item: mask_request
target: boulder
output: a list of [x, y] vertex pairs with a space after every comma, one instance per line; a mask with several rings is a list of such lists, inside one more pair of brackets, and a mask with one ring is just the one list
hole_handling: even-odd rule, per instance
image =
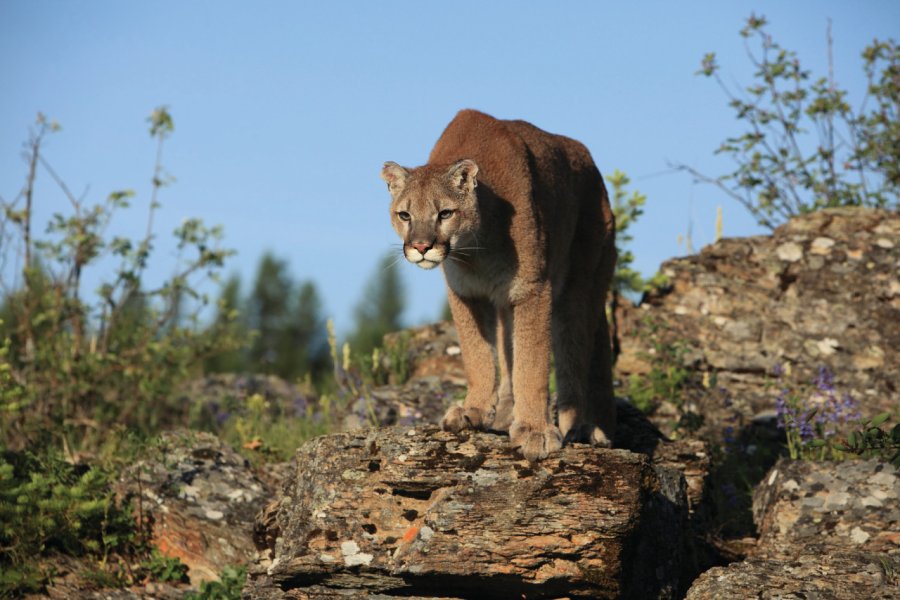
[[791, 553], [793, 548], [809, 548], [859, 550], [874, 553], [892, 553], [900, 556], [900, 475], [895, 466], [875, 459], [832, 462], [794, 461], [782, 459], [755, 489], [753, 507], [754, 519], [760, 534], [757, 555], [774, 556]]
[[747, 560], [704, 572], [692, 585], [687, 596], [689, 600], [759, 597], [782, 598], [829, 598], [854, 600], [860, 598], [900, 598], [900, 474], [890, 463], [873, 460], [858, 460], [833, 463], [783, 460], [777, 463], [757, 488], [754, 495], [754, 519], [761, 534], [755, 549]]
[[151, 542], [165, 555], [179, 558], [188, 568], [192, 586], [206, 580], [216, 580], [224, 566], [246, 564], [256, 554], [252, 536], [255, 515], [273, 495], [273, 491], [257, 477], [247, 460], [211, 434], [195, 432], [165, 432], [151, 455], [128, 468], [121, 477], [117, 492], [121, 499], [131, 499], [136, 517], [151, 528]]
[[538, 463], [530, 464], [510, 449], [506, 437], [474, 432], [458, 437], [432, 426], [349, 432], [315, 439], [298, 450], [296, 471], [288, 481], [279, 507], [272, 505], [260, 518], [256, 537], [261, 543], [260, 559], [251, 568], [244, 598], [358, 598], [427, 597], [458, 598], [518, 597], [539, 598], [665, 598], [676, 597], [683, 582], [689, 504], [683, 475], [665, 461], [679, 462], [692, 453], [688, 448], [656, 461], [642, 454], [572, 445]]

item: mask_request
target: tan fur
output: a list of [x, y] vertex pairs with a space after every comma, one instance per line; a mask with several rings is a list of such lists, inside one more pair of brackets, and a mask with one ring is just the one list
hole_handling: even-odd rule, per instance
[[[444, 429], [456, 431], [469, 427], [509, 431], [511, 442], [528, 460], [539, 460], [561, 447], [563, 439], [609, 446], [615, 427], [615, 408], [612, 389], [610, 347], [604, 302], [615, 264], [614, 223], [603, 181], [586, 147], [572, 139], [547, 133], [524, 121], [502, 121], [473, 110], [462, 110], [445, 129], [425, 166], [409, 169], [387, 162], [382, 173], [392, 195], [391, 221], [403, 241], [405, 258], [424, 268], [443, 267], [449, 302], [460, 339], [470, 389], [462, 405], [452, 407], [441, 422]], [[558, 428], [553, 422], [548, 392], [551, 348], [555, 356], [558, 388]]]

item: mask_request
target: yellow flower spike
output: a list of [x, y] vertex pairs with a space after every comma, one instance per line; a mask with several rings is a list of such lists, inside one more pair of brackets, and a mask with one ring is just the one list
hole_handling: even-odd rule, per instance
[[723, 236], [723, 216], [722, 209], [721, 205], [717, 207], [717, 211], [715, 229], [715, 241], [721, 240]]
[[257, 413], [261, 412], [265, 409], [266, 405], [266, 401], [263, 395], [256, 392], [247, 399], [247, 403], [248, 409], [252, 411]]
[[333, 319], [328, 319], [326, 323], [327, 335], [327, 339], [333, 364], [337, 367], [337, 344]]

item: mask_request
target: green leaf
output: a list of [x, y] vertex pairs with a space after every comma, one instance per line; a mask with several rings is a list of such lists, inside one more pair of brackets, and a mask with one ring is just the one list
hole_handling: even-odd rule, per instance
[[886, 421], [890, 416], [890, 412], [883, 412], [872, 419], [870, 423], [871, 427], [878, 427]]

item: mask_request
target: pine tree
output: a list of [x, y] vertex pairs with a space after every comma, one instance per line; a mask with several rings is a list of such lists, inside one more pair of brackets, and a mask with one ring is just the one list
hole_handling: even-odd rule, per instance
[[291, 341], [298, 350], [297, 362], [284, 365], [285, 371], [291, 372], [294, 377], [309, 373], [314, 381], [320, 380], [329, 371], [329, 352], [325, 330], [325, 321], [321, 314], [321, 301], [313, 281], [304, 281], [300, 287], [291, 311]]
[[[241, 281], [238, 275], [234, 274], [226, 281], [219, 298], [216, 316], [211, 330], [226, 329], [234, 332], [236, 339], [245, 340], [249, 337], [245, 319], [245, 307], [240, 298]], [[207, 372], [220, 373], [234, 373], [246, 371], [248, 366], [246, 353], [247, 347], [230, 349], [230, 350], [207, 358], [203, 366]]]
[[324, 320], [321, 315], [321, 301], [314, 283], [308, 280], [296, 285], [289, 272], [286, 262], [267, 252], [260, 261], [252, 290], [248, 298], [242, 301], [240, 297], [240, 282], [235, 275], [226, 283], [219, 301], [219, 308], [214, 326], [229, 326], [244, 339], [252, 338], [248, 348], [235, 350], [209, 359], [206, 363], [207, 372], [258, 372], [276, 375], [291, 381], [309, 374], [313, 380], [320, 380], [330, 367]]
[[360, 355], [368, 355], [375, 348], [381, 346], [384, 334], [402, 329], [402, 315], [405, 308], [405, 289], [396, 265], [396, 258], [392, 253], [385, 255], [379, 263], [376, 271], [366, 286], [363, 297], [356, 309], [356, 330], [350, 338], [350, 343], [354, 352]]
[[255, 369], [265, 373], [276, 373], [280, 367], [291, 359], [283, 355], [290, 352], [290, 347], [284, 343], [285, 332], [289, 327], [291, 289], [292, 285], [285, 261], [276, 258], [270, 253], [265, 253], [260, 261], [254, 285], [248, 303], [247, 314], [250, 328], [257, 333], [249, 352], [250, 365]]

